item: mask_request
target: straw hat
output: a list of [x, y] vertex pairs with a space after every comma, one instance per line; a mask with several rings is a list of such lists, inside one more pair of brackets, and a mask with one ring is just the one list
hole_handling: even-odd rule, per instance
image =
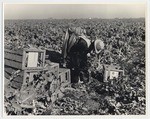
[[94, 45], [95, 51], [97, 54], [100, 53], [101, 50], [104, 49], [104, 45], [103, 41], [102, 41], [98, 39], [96, 41], [95, 39]]

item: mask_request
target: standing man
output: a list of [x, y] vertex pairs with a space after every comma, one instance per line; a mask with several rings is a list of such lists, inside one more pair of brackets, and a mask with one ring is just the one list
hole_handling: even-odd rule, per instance
[[85, 30], [84, 30], [79, 27], [75, 28], [74, 27], [74, 32], [69, 29], [67, 30], [64, 43], [63, 46], [62, 53], [64, 57], [64, 59], [68, 60], [67, 63], [67, 67], [70, 68], [71, 72], [71, 83], [75, 84], [78, 83], [79, 79], [85, 83], [87, 83], [89, 80], [89, 75], [87, 62], [87, 58], [92, 50], [96, 52], [96, 54], [99, 54], [102, 49], [104, 49], [104, 45], [103, 41], [99, 40], [98, 39], [92, 42], [85, 36]]

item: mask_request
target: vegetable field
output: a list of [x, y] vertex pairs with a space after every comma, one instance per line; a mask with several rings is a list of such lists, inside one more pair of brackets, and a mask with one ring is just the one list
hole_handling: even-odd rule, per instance
[[[89, 84], [78, 84], [75, 90], [69, 86], [62, 89], [63, 96], [50, 106], [46, 101], [38, 103], [43, 106], [44, 106], [39, 113], [30, 110], [22, 111], [18, 113], [15, 108], [8, 103], [14, 98], [10, 98], [4, 101], [5, 110], [8, 115], [27, 115], [31, 114], [36, 115], [110, 115], [138, 115], [145, 114], [146, 108], [145, 71], [145, 19], [143, 18], [134, 19], [129, 19], [56, 19], [34, 20], [4, 20], [4, 46], [10, 49], [15, 49], [33, 47], [41, 47], [49, 49], [61, 53], [62, 46], [65, 35], [67, 28], [72, 27], [80, 27], [87, 30], [88, 28], [88, 35], [89, 39], [94, 40], [97, 38], [102, 40], [105, 44], [105, 48], [103, 52], [99, 56], [100, 60], [93, 52], [88, 58], [89, 64], [89, 70], [91, 73], [91, 78]], [[118, 65], [125, 71], [125, 76], [119, 79], [115, 79], [107, 82], [103, 82], [102, 74], [101, 69], [102, 64], [109, 64]], [[5, 86], [9, 81], [9, 79], [4, 78]], [[57, 62], [61, 63], [61, 58], [56, 57]], [[4, 93], [7, 89], [5, 87]], [[6, 95], [3, 96], [7, 99]], [[15, 89], [13, 93], [16, 93]]]

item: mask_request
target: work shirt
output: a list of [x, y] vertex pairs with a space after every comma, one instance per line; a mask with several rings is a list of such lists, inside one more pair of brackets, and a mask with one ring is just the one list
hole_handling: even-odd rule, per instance
[[81, 36], [77, 41], [77, 43], [73, 45], [68, 54], [71, 59], [71, 66], [74, 67], [81, 69], [83, 69], [87, 67], [87, 54], [93, 50], [94, 48], [94, 43], [92, 43], [89, 45]]
[[[76, 41], [78, 42], [74, 44], [70, 50], [70, 53], [68, 54], [72, 53], [76, 53], [74, 52], [78, 53], [77, 52], [82, 55], [87, 55], [87, 53], [88, 53], [92, 50], [94, 49], [94, 43], [92, 43], [92, 44], [87, 42], [86, 40], [81, 37], [78, 37], [80, 38]], [[92, 46], [93, 46], [93, 47], [92, 48]]]

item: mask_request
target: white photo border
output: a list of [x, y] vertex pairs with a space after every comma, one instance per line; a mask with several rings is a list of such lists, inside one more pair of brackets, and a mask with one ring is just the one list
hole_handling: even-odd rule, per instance
[[[127, 118], [132, 119], [147, 119], [150, 115], [150, 77], [150, 52], [150, 22], [149, 24], [150, 18], [149, 19], [150, 13], [150, 1], [148, 0], [70, 0], [72, 1], [68, 0], [21, 0], [23, 1], [17, 0], [1, 0], [0, 3], [0, 34], [1, 32], [0, 39], [1, 39], [0, 44], [1, 48], [0, 49], [0, 61], [1, 65], [0, 69], [0, 73], [1, 81], [0, 79], [1, 90], [0, 97], [3, 97], [1, 98], [0, 99], [0, 103], [1, 101], [0, 108], [1, 118], [5, 119], [6, 118], [17, 118], [19, 119], [26, 118], [24, 119], [31, 118], [45, 119], [50, 118], [54, 119], [63, 118], [67, 119], [74, 118], [72, 119], [82, 118], [86, 119], [87, 118], [98, 119], [96, 118], [111, 119], [113, 118], [118, 119], [123, 119]], [[103, 115], [105, 116], [101, 115], [91, 116], [93, 115], [87, 116], [5, 116], [3, 107], [4, 107], [4, 86], [3, 88], [4, 84], [4, 7], [3, 5], [8, 3], [15, 4], [111, 4], [129, 4], [140, 3], [144, 3], [146, 6], [145, 14], [146, 22], [146, 49], [145, 47], [146, 53], [146, 115]]]

